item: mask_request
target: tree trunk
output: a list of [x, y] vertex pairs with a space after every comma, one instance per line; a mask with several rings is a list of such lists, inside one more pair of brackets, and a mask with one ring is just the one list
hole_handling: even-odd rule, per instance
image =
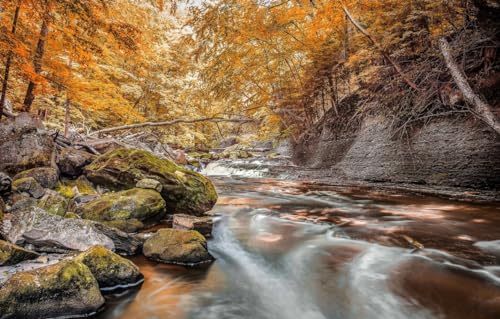
[[[45, 50], [45, 46], [49, 29], [49, 15], [47, 12], [43, 20], [39, 39], [35, 53], [34, 60], [33, 58], [34, 66], [34, 70], [37, 75], [41, 73], [42, 67], [42, 62]], [[23, 112], [30, 112], [31, 107], [35, 97], [34, 91], [36, 87], [36, 83], [32, 79], [29, 83], [27, 91], [24, 102], [24, 107]]]
[[150, 127], [169, 126], [181, 123], [188, 123], [190, 124], [202, 122], [212, 122], [217, 123], [222, 122], [245, 123], [254, 122], [250, 119], [229, 119], [223, 118], [213, 117], [211, 118], [187, 119], [179, 119], [170, 121], [156, 122], [149, 122], [134, 124], [120, 126], [104, 129], [90, 133], [88, 136], [98, 135], [104, 133], [108, 133], [121, 130], [135, 129], [140, 128], [146, 127]]
[[454, 81], [463, 95], [465, 100], [474, 107], [474, 113], [478, 116], [488, 125], [500, 135], [500, 123], [493, 112], [491, 111], [491, 107], [477, 95], [473, 91], [464, 74], [459, 68], [453, 58], [450, 47], [448, 42], [444, 38], [439, 41], [440, 49], [445, 61]]
[[[8, 82], [10, 70], [13, 54], [12, 50], [9, 50], [6, 61], [5, 68], [4, 78], [2, 86], [2, 90], [0, 100], [0, 121], [2, 117], [2, 116], [4, 112], [4, 108], [6, 100], [6, 96], [8, 87]], [[21, 4], [20, 0], [16, 7], [12, 24], [12, 30], [11, 32], [13, 36], [16, 33], [17, 23], [19, 15]]]
[[65, 113], [64, 132], [64, 137], [67, 138], [68, 138], [69, 125], [70, 121], [70, 103], [71, 103], [70, 99], [67, 99], [65, 102]]
[[363, 35], [369, 39], [372, 44], [376, 47], [388, 62], [393, 66], [396, 71], [408, 85], [415, 90], [419, 90], [416, 84], [407, 77], [403, 72], [401, 68], [390, 56], [386, 51], [367, 31], [355, 20], [346, 6], [342, 4], [343, 11], [344, 11], [347, 17], [352, 23]]

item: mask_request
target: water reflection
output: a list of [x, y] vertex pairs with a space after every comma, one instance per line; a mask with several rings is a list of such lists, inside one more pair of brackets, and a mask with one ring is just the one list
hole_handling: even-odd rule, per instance
[[[500, 283], [497, 256], [500, 233], [500, 210], [493, 205], [474, 205], [425, 197], [393, 193], [388, 194], [357, 188], [346, 188], [271, 180], [224, 179], [216, 181], [221, 197], [213, 213], [219, 216], [213, 238], [209, 243], [209, 249], [218, 260], [208, 268], [191, 270], [149, 262], [141, 257], [134, 258], [147, 279], [139, 290], [125, 292], [120, 296], [108, 296], [108, 305], [99, 318], [123, 318], [230, 319], [237, 318], [260, 319], [291, 319], [438, 318], [500, 318]], [[413, 251], [403, 235], [423, 243], [426, 249]]]

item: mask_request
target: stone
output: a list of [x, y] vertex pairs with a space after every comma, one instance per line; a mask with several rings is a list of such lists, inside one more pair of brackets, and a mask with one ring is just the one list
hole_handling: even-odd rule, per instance
[[188, 164], [187, 157], [185, 152], [181, 150], [177, 150], [174, 152], [175, 156], [175, 163], [180, 165], [184, 165]]
[[143, 248], [143, 254], [148, 258], [152, 260], [164, 263], [190, 266], [194, 266], [211, 262], [215, 259], [209, 253], [207, 249], [207, 244], [206, 240], [199, 232], [195, 231], [172, 229], [160, 229], [152, 236], [145, 241]]
[[0, 125], [0, 171], [6, 172], [11, 176], [25, 170], [37, 167], [50, 167], [55, 147], [54, 142], [48, 131], [44, 130], [41, 121], [34, 118], [25, 112], [13, 119], [4, 120]]
[[170, 213], [183, 213], [199, 215], [211, 209], [217, 200], [217, 194], [213, 185], [209, 179], [200, 174], [179, 166], [169, 160], [161, 159], [146, 151], [130, 149], [119, 149], [100, 156], [92, 163], [85, 168], [85, 173], [88, 179], [95, 184], [104, 186], [114, 190], [129, 189], [134, 187], [139, 180], [146, 178], [156, 179], [162, 184], [163, 188], [161, 193], [167, 204], [167, 208]]
[[99, 290], [98, 284], [88, 267], [78, 261], [66, 260], [56, 264], [30, 271], [16, 273], [0, 287], [0, 318], [4, 319], [17, 318], [27, 319], [86, 316], [96, 312], [104, 303], [104, 299]]
[[143, 179], [139, 181], [138, 181], [136, 185], [137, 188], [150, 189], [156, 190], [156, 191], [161, 193], [163, 187], [159, 181], [152, 179]]
[[43, 209], [48, 213], [61, 216], [65, 215], [69, 204], [69, 200], [55, 191], [51, 190], [46, 190], [45, 195], [41, 198], [37, 204], [37, 206]]
[[7, 240], [13, 243], [26, 242], [32, 244], [36, 247], [42, 247], [48, 252], [53, 246], [55, 252], [60, 252], [60, 250], [71, 250], [84, 251], [95, 245], [101, 245], [113, 250], [115, 249], [114, 243], [110, 238], [94, 227], [94, 222], [78, 219], [69, 219], [59, 216], [50, 214], [37, 207], [19, 211], [5, 217], [4, 226], [0, 232]]
[[13, 181], [12, 186], [13, 190], [20, 193], [26, 193], [36, 199], [39, 199], [45, 195], [45, 189], [32, 177], [28, 177], [24, 178], [21, 178]]
[[14, 265], [25, 260], [35, 259], [39, 257], [39, 254], [2, 240], [0, 240], [0, 266]]
[[39, 167], [24, 171], [23, 171], [15, 175], [13, 179], [15, 180], [30, 177], [34, 178], [41, 186], [45, 188], [54, 189], [58, 182], [59, 178], [59, 174], [57, 170], [53, 168], [49, 167]]
[[101, 291], [108, 291], [116, 289], [122, 289], [136, 286], [143, 282], [144, 278], [135, 264], [129, 260], [124, 258], [101, 246], [93, 246], [86, 251], [75, 257], [75, 261], [81, 262], [87, 266], [97, 280]]
[[70, 147], [62, 149], [58, 156], [57, 164], [62, 174], [66, 176], [72, 177], [76, 177], [82, 175], [84, 167], [89, 164], [94, 160], [96, 156], [87, 152]]
[[[159, 220], [164, 216], [166, 204], [159, 192], [148, 189], [134, 188], [129, 190], [113, 193], [107, 193], [94, 201], [82, 204], [77, 208], [76, 213], [83, 218], [106, 223], [111, 222], [110, 226], [123, 230], [130, 226], [138, 225], [137, 222]], [[128, 225], [128, 220], [134, 225]]]
[[0, 222], [2, 221], [4, 214], [6, 211], [6, 207], [4, 202], [2, 198], [0, 198]]
[[140, 250], [142, 246], [142, 242], [136, 238], [133, 234], [129, 234], [116, 228], [110, 227], [101, 223], [94, 222], [93, 227], [109, 238], [113, 241], [115, 248], [116, 252], [122, 255], [133, 255], [137, 254]]
[[11, 190], [12, 179], [6, 174], [2, 172], [0, 172], [0, 195], [9, 193]]
[[202, 234], [203, 236], [207, 237], [211, 237], [212, 230], [213, 226], [213, 222], [212, 218], [208, 216], [204, 217], [198, 217], [190, 215], [180, 214], [175, 214], [173, 217], [173, 229], [195, 230]]

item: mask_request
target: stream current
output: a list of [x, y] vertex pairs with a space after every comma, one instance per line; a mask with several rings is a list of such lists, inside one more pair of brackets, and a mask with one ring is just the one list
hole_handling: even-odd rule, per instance
[[142, 287], [105, 296], [108, 304], [98, 318], [219, 319], [334, 319], [411, 318], [500, 319], [500, 208], [494, 204], [472, 204], [417, 195], [352, 187], [342, 187], [295, 181], [224, 176], [212, 178], [219, 192], [219, 200], [213, 211], [216, 221], [212, 237], [209, 241], [209, 251], [218, 260], [206, 268], [190, 269], [151, 262], [142, 257], [132, 257], [146, 277]]

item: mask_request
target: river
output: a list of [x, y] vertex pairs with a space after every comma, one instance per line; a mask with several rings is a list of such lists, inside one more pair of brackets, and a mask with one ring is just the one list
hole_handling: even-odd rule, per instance
[[145, 276], [145, 282], [140, 288], [108, 295], [105, 309], [98, 318], [235, 319], [319, 319], [426, 318], [481, 319], [500, 318], [500, 208], [494, 204], [473, 204], [393, 191], [370, 190], [359, 187], [339, 187], [300, 181], [225, 176], [213, 178], [221, 197], [212, 212], [216, 217], [216, 224], [208, 249], [218, 260], [207, 268], [192, 269], [155, 263], [140, 257], [132, 257]]

